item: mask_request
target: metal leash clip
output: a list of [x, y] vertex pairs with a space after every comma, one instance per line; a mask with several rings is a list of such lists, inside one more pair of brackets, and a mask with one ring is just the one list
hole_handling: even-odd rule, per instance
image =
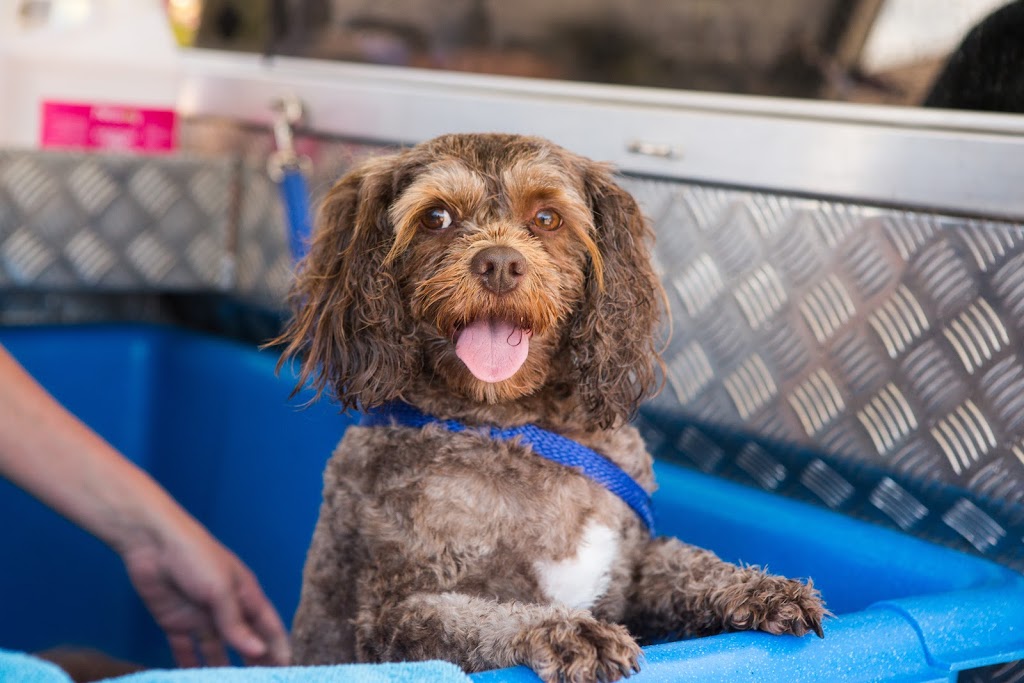
[[297, 154], [294, 143], [294, 129], [305, 122], [305, 110], [301, 100], [292, 95], [272, 100], [270, 107], [273, 114], [273, 130], [276, 150], [269, 157], [267, 167], [268, 175], [276, 182], [280, 182], [286, 169], [295, 169], [307, 173], [311, 170], [311, 161], [308, 157]]

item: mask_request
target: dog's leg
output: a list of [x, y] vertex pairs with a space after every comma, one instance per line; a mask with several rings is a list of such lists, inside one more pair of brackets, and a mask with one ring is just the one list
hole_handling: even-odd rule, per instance
[[741, 567], [722, 561], [712, 552], [687, 545], [674, 538], [661, 537], [650, 541], [641, 554], [629, 595], [627, 625], [640, 638], [662, 638], [669, 635], [698, 636], [711, 635], [727, 631], [760, 630], [775, 634], [803, 635], [811, 631], [822, 637], [822, 619], [829, 614], [813, 584], [771, 575], [756, 567]]
[[291, 632], [292, 641], [293, 663], [303, 665], [333, 664], [355, 661], [354, 643], [355, 639], [351, 618], [355, 611], [353, 595], [354, 582], [352, 578], [350, 557], [358, 547], [353, 534], [342, 524], [334, 522], [336, 515], [320, 514], [305, 565], [299, 606], [295, 614]]
[[502, 602], [456, 593], [417, 593], [403, 600], [363, 612], [357, 623], [357, 646], [362, 660], [377, 661], [445, 659], [456, 663], [471, 672], [524, 664], [530, 667], [546, 682], [582, 683], [596, 681], [615, 681], [638, 670], [639, 647], [624, 627], [598, 620], [588, 611], [561, 606]]

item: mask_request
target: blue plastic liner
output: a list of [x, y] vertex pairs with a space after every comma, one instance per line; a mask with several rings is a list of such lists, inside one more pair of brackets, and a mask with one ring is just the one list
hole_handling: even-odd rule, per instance
[[[713, 550], [725, 559], [764, 565], [777, 574], [813, 578], [837, 618], [826, 621], [824, 640], [739, 633], [650, 647], [637, 681], [744, 680], [773, 681], [955, 681], [955, 671], [1024, 658], [1024, 578], [987, 561], [817, 508], [688, 470], [666, 461], [656, 465], [660, 488], [654, 499], [658, 531]], [[169, 328], [128, 325], [0, 328], [0, 340], [60, 400], [160, 481], [217, 536], [248, 563], [287, 622], [297, 605], [303, 561], [319, 508], [323, 465], [351, 420], [325, 401], [300, 411], [308, 395], [287, 399], [295, 378], [289, 370], [274, 376], [275, 355], [227, 341]], [[0, 482], [0, 641], [1, 647], [30, 651], [66, 644], [84, 645], [151, 666], [171, 665], [163, 636], [136, 597], [114, 553], [5, 482]], [[536, 681], [534, 674], [522, 667], [473, 675], [477, 681]]]

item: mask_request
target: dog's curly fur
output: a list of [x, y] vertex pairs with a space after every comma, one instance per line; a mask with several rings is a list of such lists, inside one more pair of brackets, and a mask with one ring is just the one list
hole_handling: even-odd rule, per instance
[[[472, 134], [443, 136], [392, 156], [371, 159], [342, 178], [324, 202], [320, 224], [293, 291], [295, 315], [280, 339], [287, 358], [302, 358], [301, 379], [348, 408], [370, 408], [399, 399], [441, 418], [505, 427], [533, 423], [575, 439], [615, 462], [650, 492], [655, 489], [650, 458], [629, 419], [662, 376], [655, 341], [662, 289], [649, 264], [649, 231], [633, 198], [615, 184], [609, 169], [535, 137]], [[671, 635], [696, 636], [746, 628], [801, 635], [820, 631], [825, 609], [814, 586], [723, 562], [711, 553], [670, 538], [651, 538], [631, 509], [605, 489], [572, 470], [533, 455], [522, 444], [492, 440], [482, 432], [394, 426], [349, 429], [327, 467], [322, 508], [307, 561], [292, 645], [298, 664], [445, 658], [473, 671], [519, 664], [530, 665], [545, 681], [615, 680], [639, 668], [639, 643]], [[464, 327], [481, 318], [506, 320], [531, 334], [527, 359], [513, 376], [496, 382], [479, 381], [456, 354], [454, 342]], [[521, 258], [514, 287], [497, 292], [473, 265], [475, 256], [488, 247], [514, 248]], [[454, 219], [449, 228], [435, 231], [422, 217], [441, 207]], [[562, 217], [558, 230], [545, 230], [530, 222], [540, 209]]]

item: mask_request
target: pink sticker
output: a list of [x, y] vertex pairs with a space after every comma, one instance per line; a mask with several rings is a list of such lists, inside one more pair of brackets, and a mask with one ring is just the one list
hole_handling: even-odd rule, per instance
[[48, 148], [99, 149], [111, 151], [130, 151], [152, 153], [171, 152], [175, 147], [176, 115], [173, 110], [149, 109], [118, 105], [97, 105], [56, 102], [44, 102], [42, 106], [41, 147]]

